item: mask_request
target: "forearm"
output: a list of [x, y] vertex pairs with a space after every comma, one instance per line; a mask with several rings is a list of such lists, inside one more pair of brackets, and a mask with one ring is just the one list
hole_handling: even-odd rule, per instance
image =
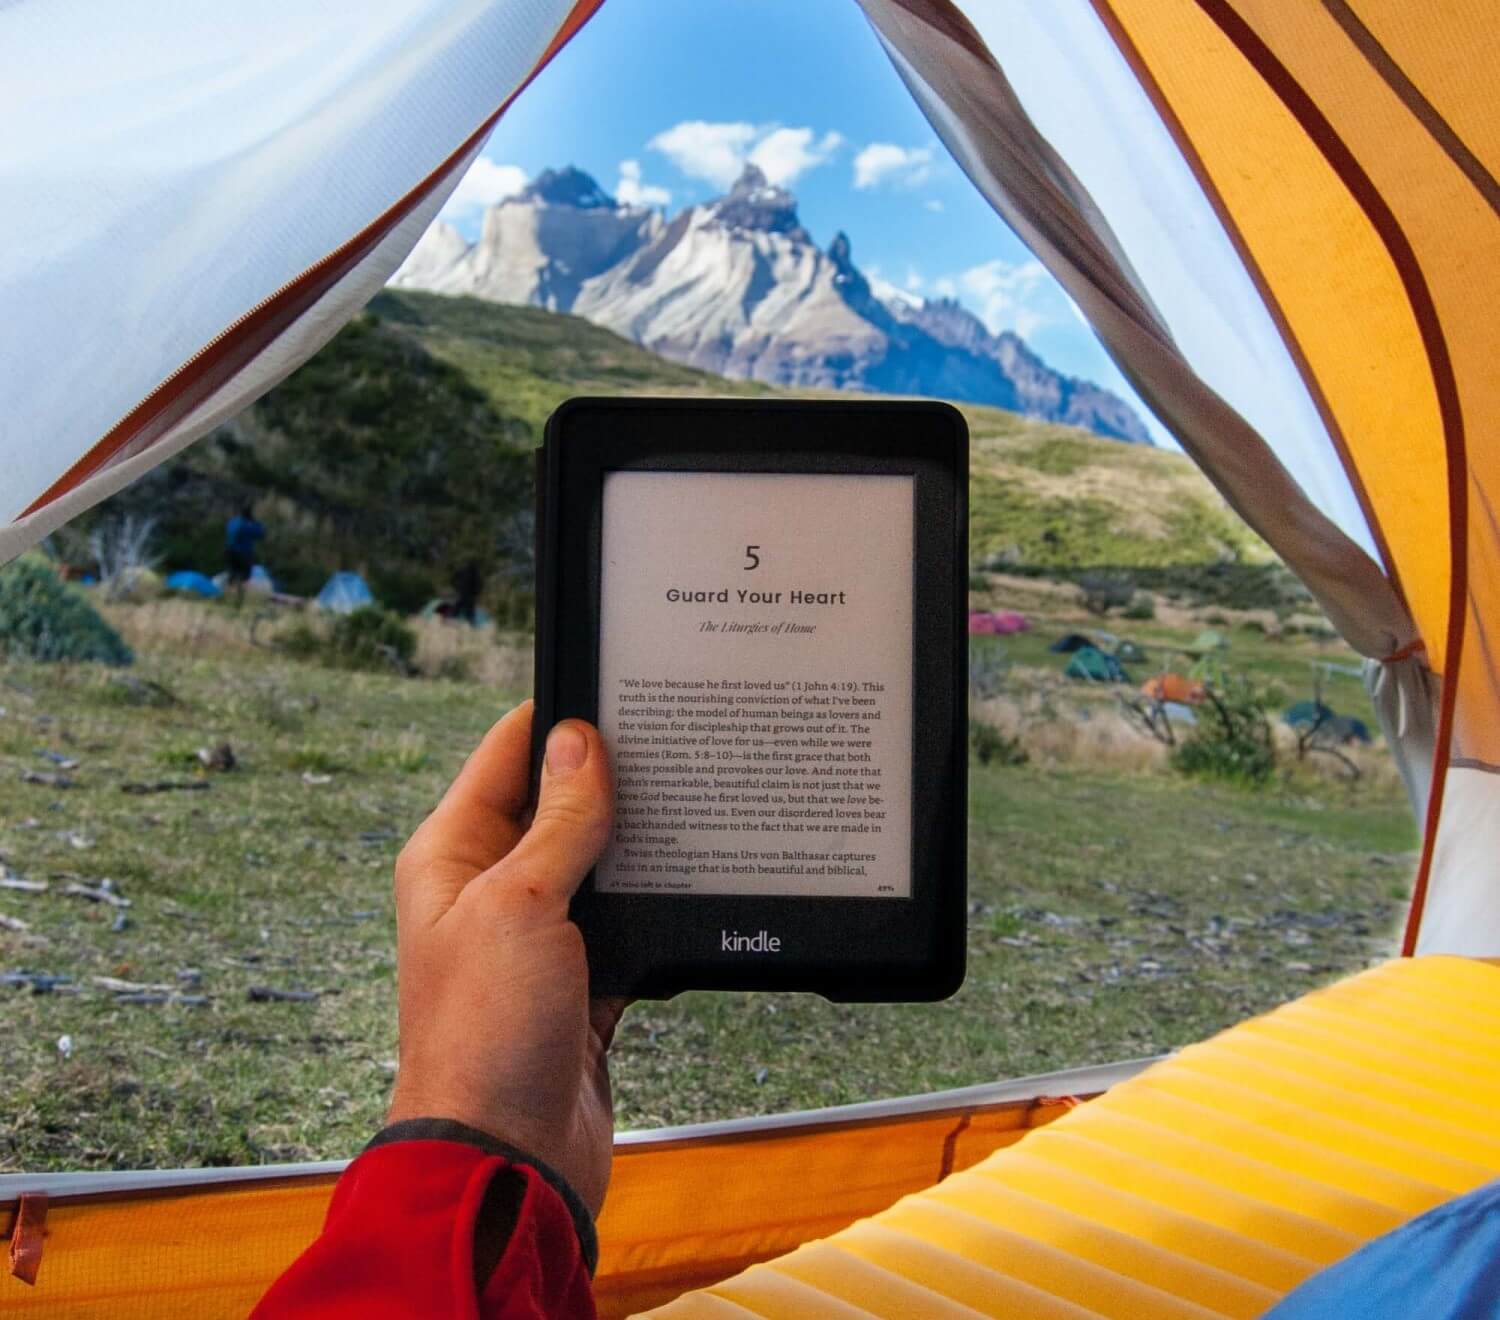
[[589, 1279], [597, 1254], [590, 1214], [566, 1182], [541, 1163], [473, 1129], [449, 1121], [417, 1119], [396, 1124], [379, 1134], [339, 1179], [321, 1235], [270, 1289], [253, 1314], [257, 1320], [310, 1317], [402, 1317], [425, 1314], [496, 1320], [591, 1320], [595, 1313]]

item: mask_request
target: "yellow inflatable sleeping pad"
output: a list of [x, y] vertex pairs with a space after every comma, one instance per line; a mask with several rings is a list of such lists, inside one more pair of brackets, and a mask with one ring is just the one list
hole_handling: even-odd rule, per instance
[[836, 1234], [644, 1314], [666, 1320], [1022, 1316], [1032, 1320], [1255, 1317], [1304, 1280], [1402, 1222], [1500, 1175], [1500, 965], [1435, 955], [1391, 962], [1277, 1009], [1184, 1050], [948, 1179]]

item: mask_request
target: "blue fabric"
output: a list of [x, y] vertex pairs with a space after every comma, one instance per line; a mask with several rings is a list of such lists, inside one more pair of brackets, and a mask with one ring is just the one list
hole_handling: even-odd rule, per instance
[[1339, 1263], [1313, 1276], [1268, 1313], [1267, 1320], [1500, 1320], [1500, 1180], [1436, 1208], [1377, 1239]]
[[330, 577], [316, 598], [316, 603], [320, 608], [338, 613], [351, 613], [361, 608], [372, 606], [375, 602], [368, 586], [358, 574], [341, 570]]
[[208, 598], [215, 598], [222, 595], [222, 590], [212, 579], [199, 572], [188, 570], [182, 570], [173, 573], [166, 578], [165, 584], [169, 589], [189, 592]]
[[226, 532], [226, 547], [231, 551], [248, 556], [254, 554], [256, 545], [265, 535], [265, 529], [257, 520], [236, 515], [228, 521]]

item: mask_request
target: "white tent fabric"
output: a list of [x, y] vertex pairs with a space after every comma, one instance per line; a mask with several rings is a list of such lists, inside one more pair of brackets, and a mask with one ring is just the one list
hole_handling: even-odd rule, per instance
[[[1087, 0], [1060, 0], [1044, 7], [1021, 0], [974, 0], [960, 10], [948, 0], [859, 0], [898, 71], [959, 164], [1077, 303], [1131, 382], [1235, 508], [1299, 573], [1347, 640], [1371, 659], [1387, 656], [1414, 640], [1412, 620], [1369, 549], [1374, 539], [1295, 369], [1270, 340], [1270, 323], [1226, 235], [1159, 124], [1116, 135], [1116, 121], [1135, 127], [1144, 121], [1139, 87], [1129, 88], [1099, 43], [1107, 37]], [[1033, 120], [1012, 79], [1013, 72], [1104, 193], [1107, 206], [1091, 193], [1074, 164]], [[1228, 310], [1204, 312], [1190, 296], [1195, 280], [1220, 290]], [[1280, 438], [1275, 446], [1215, 387], [1220, 385]], [[1283, 459], [1301, 443], [1309, 450], [1296, 475]], [[1065, 109], [1047, 88], [1069, 87]], [[1074, 92], [1097, 97], [1080, 107]], [[993, 45], [972, 24], [989, 28]]]
[[[1225, 227], [1090, 0], [859, 0], [898, 71], [961, 167], [1072, 296], [1132, 383], [1230, 502], [1303, 578], [1347, 641], [1370, 659], [1372, 696], [1419, 820], [1425, 819], [1440, 749], [1440, 686], [1424, 662], [1415, 622], [1381, 561], [1377, 540], [1288, 348]], [[1411, 951], [1493, 956], [1500, 948], [1500, 906], [1493, 898], [1494, 857], [1500, 856], [1500, 813], [1495, 809], [1493, 778], [1455, 761], [1439, 830], [1429, 830], [1423, 870], [1428, 885], [1408, 932]], [[1366, 344], [1372, 379], [1378, 379], [1381, 344]]]
[[20, 0], [0, 8], [0, 297], [8, 331], [0, 361], [0, 524], [0, 562], [231, 415], [313, 353], [390, 275], [454, 186], [504, 104], [598, 3], [592, 0], [346, 0], [314, 6], [281, 0], [196, 5], [179, 0], [124, 7], [96, 0]]
[[[208, 8], [177, 0], [123, 7], [96, 0], [11, 0], [0, 13], [0, 311], [8, 328], [0, 372], [0, 563], [228, 418], [316, 351], [397, 267], [472, 159], [504, 105], [599, 4], [599, 0], [340, 0], [312, 7], [285, 0], [228, 0]], [[1302, 576], [1350, 644], [1389, 670], [1372, 685], [1415, 805], [1441, 800], [1438, 692], [1414, 654], [1422, 643], [1320, 412], [1235, 244], [1091, 0], [859, 0], [903, 78], [960, 165], [1069, 292], [1130, 379], [1231, 503]], [[1470, 889], [1491, 872], [1494, 812], [1459, 774], [1440, 837], [1429, 831], [1432, 892], [1418, 950], [1488, 954], [1500, 949], [1500, 907]]]
[[1001, 57], [1008, 81], [1026, 115], [1067, 164], [1109, 224], [1122, 251], [1193, 372], [1257, 431], [1308, 497], [1346, 535], [1375, 559], [1376, 545], [1341, 462], [1283, 340], [1216, 215], [1145, 92], [1089, 4], [1072, 2], [1037, 4], [1030, 0], [981, 0], [963, 9], [992, 52]]

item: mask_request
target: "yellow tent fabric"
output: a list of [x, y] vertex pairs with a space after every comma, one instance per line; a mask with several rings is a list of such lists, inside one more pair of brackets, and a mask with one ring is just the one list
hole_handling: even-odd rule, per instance
[[[600, 1233], [604, 1253], [596, 1283], [601, 1315], [655, 1314], [663, 1317], [1018, 1314], [1030, 1316], [1255, 1316], [1311, 1273], [1412, 1217], [1499, 1174], [1500, 965], [1437, 956], [1392, 962], [1294, 1002], [1131, 1076], [1079, 1106], [1062, 1096], [851, 1124], [621, 1145]], [[319, 1229], [334, 1179], [333, 1175], [148, 1194], [80, 1197], [50, 1205], [37, 1285], [0, 1277], [0, 1312], [60, 1320], [207, 1320], [241, 1315]]]
[[800, 1320], [804, 1317], [1115, 1317], [1255, 1317], [1304, 1280], [1402, 1222], [1500, 1175], [1500, 1055], [1500, 965], [1436, 956], [1389, 963], [1230, 1030], [1153, 1067], [979, 1163], [835, 1235], [647, 1313], [662, 1320]]
[[[1302, 576], [1351, 645], [1365, 654], [1376, 704], [1426, 832], [1406, 951], [1500, 953], [1500, 474], [1500, 372], [1493, 363], [1492, 330], [1500, 292], [1500, 129], [1493, 89], [1500, 37], [1491, 0], [1050, 0], [860, 0], [902, 74], [957, 161], [1072, 295], [1137, 388], [1232, 504]], [[1291, 365], [1277, 380], [1317, 417], [1268, 413], [1288, 434], [1254, 429], [1243, 392], [1233, 406], [1222, 392], [1259, 368], [1255, 348]], [[1187, 315], [1218, 292], [1228, 300], [1219, 322]], [[1239, 323], [1270, 318], [1270, 341], [1242, 337]], [[1188, 336], [1209, 327], [1223, 336], [1206, 356]], [[1250, 284], [1254, 314], [1236, 290]]]
[[[900, 1103], [848, 1106], [819, 1114], [618, 1137], [609, 1198], [599, 1225], [602, 1255], [596, 1290], [603, 1315], [620, 1316], [672, 1299], [688, 1288], [714, 1281], [883, 1209], [899, 1196], [926, 1187], [949, 1171], [963, 1169], [1065, 1111], [1064, 1103], [1020, 1083], [945, 1093], [946, 1104], [922, 1098], [917, 1113]], [[209, 1171], [202, 1185], [55, 1193], [46, 1209], [40, 1266], [33, 1287], [0, 1272], [0, 1314], [83, 1320], [230, 1320], [244, 1315], [274, 1279], [314, 1237], [321, 1226], [339, 1165], [291, 1177], [270, 1168], [252, 1182], [226, 1184]], [[1055, 1075], [1057, 1085], [1092, 1094], [1145, 1065], [1134, 1063]], [[12, 1233], [17, 1206], [0, 1201], [0, 1235]]]
[[[1451, 763], [1474, 769], [1500, 770], [1500, 459], [1500, 373], [1493, 360], [1493, 334], [1500, 293], [1500, 132], [1492, 86], [1500, 45], [1493, 7], [1478, 0], [1448, 0], [1416, 7], [1393, 0], [1323, 0], [1322, 4], [1289, 5], [1273, 0], [1094, 0], [1220, 203], [1316, 383], [1326, 417], [1382, 542], [1389, 572], [1412, 612], [1433, 671], [1445, 677], [1444, 720], [1451, 728]], [[1493, 856], [1483, 868], [1492, 902], [1499, 891]]]

